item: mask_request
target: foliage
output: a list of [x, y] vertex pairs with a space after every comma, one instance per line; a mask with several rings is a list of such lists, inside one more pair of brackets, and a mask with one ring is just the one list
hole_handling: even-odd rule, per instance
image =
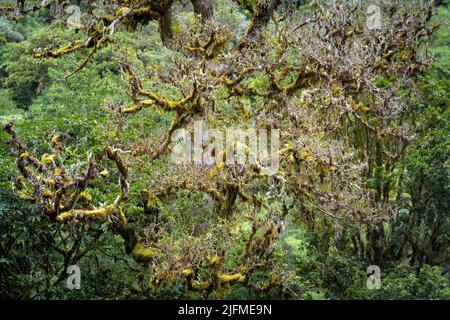
[[[56, 14], [42, 1], [28, 2], [29, 10], [0, 17], [0, 117], [5, 131], [0, 134], [0, 297], [7, 299], [197, 299], [205, 298], [266, 299], [449, 299], [449, 253], [450, 229], [449, 204], [449, 93], [448, 2], [442, 1], [437, 9], [422, 2], [380, 1], [385, 20], [382, 30], [368, 31], [365, 27], [366, 9], [364, 1], [352, 8], [329, 1], [227, 1], [191, 0], [192, 7], [185, 1], [112, 1], [109, 7], [96, 4], [94, 12], [87, 12], [91, 5], [82, 2], [82, 28], [68, 31], [64, 14]], [[277, 128], [282, 132], [278, 171], [273, 175], [265, 173], [261, 164], [227, 166], [222, 163], [210, 166], [172, 165], [173, 132], [184, 127], [190, 132], [197, 120], [204, 120], [210, 128]], [[82, 289], [70, 291], [65, 286], [67, 266], [77, 264], [82, 269]], [[383, 286], [378, 290], [366, 289], [368, 265], [381, 265]]]

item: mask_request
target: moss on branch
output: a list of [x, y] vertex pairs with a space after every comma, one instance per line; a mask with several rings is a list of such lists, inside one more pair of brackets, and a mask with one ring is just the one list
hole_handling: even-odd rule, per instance
[[55, 218], [59, 222], [65, 222], [69, 220], [90, 219], [101, 221], [105, 221], [107, 217], [116, 213], [117, 209], [115, 205], [109, 205], [104, 207], [96, 209], [90, 210], [72, 210], [60, 214]]
[[165, 255], [161, 252], [155, 249], [151, 248], [147, 248], [138, 242], [135, 246], [132, 252], [132, 255], [134, 259], [138, 262], [147, 262], [155, 258], [161, 257]]
[[234, 274], [222, 274], [219, 278], [220, 284], [223, 285], [232, 283], [237, 282], [245, 282], [246, 278], [246, 276], [240, 273], [236, 273]]
[[58, 51], [53, 51], [47, 48], [43, 50], [35, 50], [33, 53], [33, 57], [36, 58], [59, 58], [65, 55], [73, 52], [77, 50], [78, 49], [85, 47], [85, 46], [80, 40], [76, 40], [74, 41], [68, 45], [57, 50]]

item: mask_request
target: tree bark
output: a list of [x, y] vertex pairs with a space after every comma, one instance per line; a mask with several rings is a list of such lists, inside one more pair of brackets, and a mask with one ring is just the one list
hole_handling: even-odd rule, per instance
[[385, 266], [384, 251], [384, 231], [383, 224], [379, 223], [375, 228], [369, 227], [368, 233], [369, 245], [370, 243], [369, 257], [371, 262], [381, 267]]
[[212, 18], [214, 13], [213, 9], [212, 0], [191, 0], [194, 9], [194, 13], [200, 15], [203, 22], [204, 22]]
[[165, 46], [169, 48], [171, 47], [173, 35], [172, 28], [172, 13], [171, 6], [170, 6], [164, 10], [161, 15], [161, 19], [160, 17], [159, 22], [160, 33], [161, 39], [164, 45]]
[[173, 36], [172, 25], [172, 8], [173, 0], [164, 0], [158, 5], [157, 10], [161, 16], [159, 19], [159, 30], [161, 39], [163, 43], [167, 48], [171, 48]]
[[256, 40], [264, 29], [270, 20], [273, 13], [281, 2], [281, 0], [270, 0], [270, 2], [264, 5], [257, 9], [255, 14], [254, 14], [250, 25], [247, 31], [246, 36], [246, 40]]

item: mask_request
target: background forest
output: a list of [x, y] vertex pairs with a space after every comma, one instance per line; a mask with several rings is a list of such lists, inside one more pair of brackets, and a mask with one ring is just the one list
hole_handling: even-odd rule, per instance
[[[296, 25], [313, 35], [316, 28], [340, 26], [341, 13], [356, 17], [343, 27], [349, 28], [360, 19], [344, 0], [334, 14], [314, 21], [315, 1], [212, 1], [214, 21], [203, 21], [210, 16], [194, 5], [211, 1], [170, 1], [170, 28], [166, 30], [164, 13], [151, 18], [142, 13], [123, 10], [146, 1], [66, 1], [63, 8], [46, 7], [14, 14], [15, 1], [0, 1], [0, 120], [5, 128], [0, 134], [0, 298], [5, 299], [182, 299], [223, 298], [246, 299], [450, 299], [450, 224], [449, 191], [450, 118], [449, 99], [450, 53], [449, 40], [450, 2], [437, 0], [426, 23], [430, 25], [429, 39], [420, 45], [405, 31], [405, 47], [380, 54], [379, 65], [360, 80], [372, 89], [359, 92], [336, 75], [340, 72], [318, 66], [328, 60], [344, 67], [349, 38], [367, 37], [351, 30], [327, 51], [327, 46], [306, 36], [290, 39]], [[252, 170], [219, 166], [206, 169], [172, 167], [164, 150], [166, 142], [163, 137], [178, 121], [188, 128], [198, 119], [206, 119], [211, 128], [267, 122], [297, 136], [281, 158], [279, 179], [254, 174]], [[332, 154], [336, 166], [321, 164], [320, 159], [327, 159], [330, 137], [324, 127], [344, 114], [332, 136], [346, 145], [345, 154], [370, 154], [372, 145], [359, 140], [379, 139], [371, 126], [389, 127], [392, 133], [406, 123], [411, 133], [405, 146], [394, 138], [381, 137], [389, 151], [402, 151], [390, 163], [374, 149], [374, 161], [340, 156], [338, 151]], [[65, 175], [87, 185], [66, 190], [77, 195], [69, 210], [54, 213], [47, 207], [59, 197], [56, 179]], [[212, 64], [219, 65], [236, 46], [241, 54], [223, 64], [235, 70], [248, 70], [254, 63], [262, 66], [239, 84], [235, 74], [218, 87]], [[395, 112], [396, 121], [379, 118], [372, 93], [382, 95], [386, 101], [397, 95], [406, 105]], [[328, 73], [332, 80], [297, 78], [312, 87], [308, 95], [294, 74], [276, 66], [280, 61], [296, 70], [305, 61], [314, 67], [302, 69], [303, 74]], [[269, 76], [275, 74], [284, 88], [282, 100], [293, 112], [276, 114], [271, 103], [281, 96]], [[77, 264], [81, 271], [81, 290], [68, 290], [66, 267]], [[367, 286], [367, 266], [381, 266], [381, 287], [371, 291]], [[69, 27], [66, 22], [77, 12], [64, 10], [71, 4], [79, 6], [83, 27]], [[252, 34], [273, 2], [278, 4], [267, 16], [267, 30], [259, 35]], [[350, 112], [333, 114], [333, 104], [348, 103], [354, 108]], [[312, 63], [315, 50], [329, 52], [316, 64]], [[309, 119], [294, 129], [289, 116]], [[357, 2], [364, 14], [369, 2]], [[25, 1], [25, 9], [42, 2]], [[113, 40], [100, 33], [106, 27]], [[345, 187], [354, 183], [365, 187], [355, 189]], [[171, 99], [155, 98], [149, 91]], [[308, 103], [322, 107], [308, 110]], [[402, 33], [394, 30], [386, 39]], [[408, 82], [398, 74], [408, 73]], [[37, 195], [37, 184], [45, 185]], [[317, 118], [317, 111], [329, 115]], [[294, 114], [301, 109], [314, 111]], [[341, 53], [331, 56], [332, 48]]]

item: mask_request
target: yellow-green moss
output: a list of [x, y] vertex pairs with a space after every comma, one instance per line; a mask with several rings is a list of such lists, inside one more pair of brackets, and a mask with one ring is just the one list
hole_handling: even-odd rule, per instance
[[49, 164], [53, 163], [54, 159], [54, 155], [44, 154], [41, 159], [41, 162], [44, 164]]
[[119, 17], [126, 13], [129, 9], [128, 7], [124, 7], [120, 8], [120, 9], [116, 11], [115, 16], [118, 17]]
[[98, 209], [88, 210], [72, 210], [61, 214], [57, 216], [56, 220], [59, 222], [64, 222], [71, 219], [85, 218], [89, 218], [99, 220], [104, 220], [110, 215], [116, 212], [116, 208], [114, 205], [110, 205]]
[[219, 277], [219, 280], [221, 284], [227, 284], [231, 282], [244, 282], [246, 278], [244, 274], [243, 276], [241, 273], [238, 273], [234, 274], [224, 274]]
[[211, 268], [216, 268], [220, 266], [222, 262], [222, 258], [220, 256], [217, 255], [213, 256], [213, 257], [209, 259], [209, 264]]
[[194, 273], [195, 272], [191, 269], [190, 268], [182, 270], [182, 274], [186, 277], [191, 277]]
[[132, 255], [135, 260], [139, 262], [140, 261], [144, 261], [142, 262], [148, 261], [154, 258], [163, 256], [163, 253], [160, 252], [155, 249], [150, 248], [146, 248], [142, 245], [139, 243], [137, 243], [134, 248], [132, 252]]
[[108, 178], [110, 175], [108, 171], [106, 170], [104, 170], [100, 172], [99, 175], [104, 178]]
[[43, 198], [44, 197], [48, 197], [48, 198], [53, 196], [53, 195], [52, 191], [48, 189], [44, 189], [42, 193]]

